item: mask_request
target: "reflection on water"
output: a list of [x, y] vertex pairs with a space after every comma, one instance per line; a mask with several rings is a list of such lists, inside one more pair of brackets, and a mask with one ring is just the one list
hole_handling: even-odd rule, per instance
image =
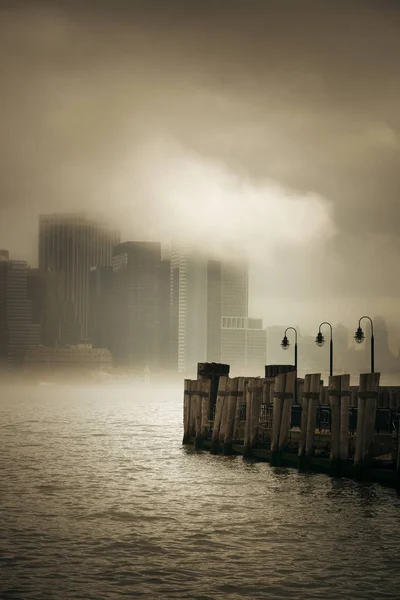
[[79, 387], [4, 388], [0, 389], [0, 597], [25, 599], [176, 598], [366, 599], [399, 598], [400, 585], [399, 498], [393, 490], [312, 474], [306, 474], [232, 457], [220, 457], [182, 447], [182, 389], [143, 389], [119, 386]]

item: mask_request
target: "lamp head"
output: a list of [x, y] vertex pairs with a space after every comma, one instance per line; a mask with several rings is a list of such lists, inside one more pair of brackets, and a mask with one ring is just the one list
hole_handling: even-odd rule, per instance
[[317, 337], [316, 336], [315, 342], [317, 346], [322, 347], [324, 344], [325, 340], [323, 334], [320, 332], [318, 332]]
[[365, 337], [364, 333], [361, 327], [358, 327], [356, 332], [355, 333], [354, 338], [357, 343], [362, 343]]
[[282, 349], [287, 350], [289, 348], [290, 344], [286, 335], [285, 335], [283, 339], [282, 340], [281, 345]]

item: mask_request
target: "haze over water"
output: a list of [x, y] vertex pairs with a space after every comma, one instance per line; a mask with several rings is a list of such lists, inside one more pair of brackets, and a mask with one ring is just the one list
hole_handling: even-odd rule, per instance
[[221, 598], [366, 599], [398, 598], [400, 583], [399, 497], [390, 489], [312, 474], [298, 474], [296, 470], [271, 468], [268, 464], [248, 462], [240, 458], [215, 456], [182, 448], [182, 387], [146, 388], [128, 384], [97, 386], [50, 386], [1, 388], [0, 401], [0, 599], [37, 599], [164, 598], [217, 599]]

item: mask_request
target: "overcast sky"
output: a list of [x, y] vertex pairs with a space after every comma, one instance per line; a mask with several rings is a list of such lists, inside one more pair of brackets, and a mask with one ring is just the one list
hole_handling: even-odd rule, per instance
[[0, 2], [0, 60], [1, 82], [0, 138], [0, 247], [8, 247], [14, 257], [37, 261], [37, 215], [43, 211], [98, 210], [121, 226], [124, 238], [190, 241], [196, 247], [232, 257], [245, 251], [251, 263], [251, 309], [268, 324], [281, 323], [312, 327], [324, 319], [352, 324], [362, 314], [382, 315], [397, 323], [400, 292], [399, 254], [400, 180], [400, 9], [399, 1], [265, 0], [54, 1]]

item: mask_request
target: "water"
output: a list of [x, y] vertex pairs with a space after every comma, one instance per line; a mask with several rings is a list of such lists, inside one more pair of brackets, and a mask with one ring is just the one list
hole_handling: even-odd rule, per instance
[[396, 599], [400, 592], [400, 571], [399, 498], [393, 490], [312, 474], [299, 474], [295, 470], [271, 468], [268, 464], [247, 462], [241, 458], [217, 457], [182, 448], [182, 389], [137, 391], [131, 386], [101, 386], [94, 388], [73, 386], [0, 389], [0, 599], [76, 599], [163, 598], [180, 599], [258, 598], [279, 599]]

